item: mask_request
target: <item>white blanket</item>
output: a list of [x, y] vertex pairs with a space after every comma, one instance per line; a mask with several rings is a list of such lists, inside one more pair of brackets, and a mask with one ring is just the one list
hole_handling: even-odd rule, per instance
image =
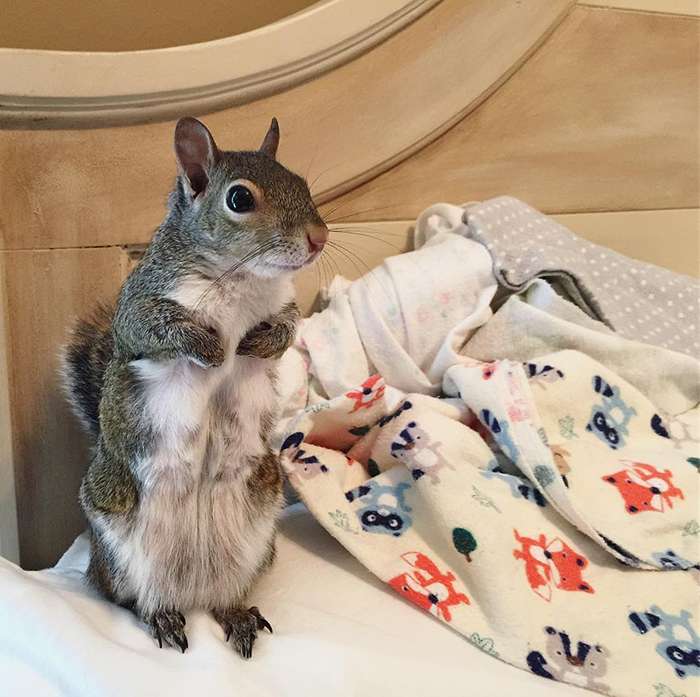
[[325, 310], [303, 321], [297, 347], [284, 356], [281, 370], [283, 399], [288, 416], [321, 399], [338, 396], [357, 385], [374, 372], [380, 372], [388, 384], [397, 390], [435, 395], [439, 393], [443, 375], [448, 368], [461, 360], [458, 353], [474, 331], [492, 316], [490, 305], [497, 289], [490, 256], [482, 245], [466, 238], [466, 227], [460, 227], [461, 208], [439, 203], [424, 212], [418, 219], [415, 230], [416, 251], [389, 258], [362, 278], [352, 283], [337, 277], [329, 289], [329, 303]]
[[186, 654], [159, 648], [130, 612], [103, 601], [85, 587], [81, 576], [87, 564], [87, 542], [81, 537], [53, 570], [26, 573], [0, 558], [0, 694], [4, 697], [201, 697], [357, 697], [380, 692], [383, 697], [421, 697], [438, 693], [442, 697], [464, 697], [466, 685], [478, 697], [532, 694], [535, 689], [543, 697], [575, 697], [581, 692], [563, 685], [540, 685], [539, 679], [504, 664], [497, 663], [428, 616], [414, 611], [370, 574], [315, 522], [306, 510], [295, 507], [284, 514], [278, 539], [278, 557], [271, 571], [262, 579], [251, 600], [260, 604], [274, 626], [275, 634], [259, 638], [253, 659], [244, 662], [225, 644], [219, 625], [200, 611], [186, 617], [190, 647]]

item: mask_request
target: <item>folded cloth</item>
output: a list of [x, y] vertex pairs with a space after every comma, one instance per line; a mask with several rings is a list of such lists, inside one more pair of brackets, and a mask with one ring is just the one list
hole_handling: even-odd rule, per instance
[[686, 412], [700, 402], [700, 362], [687, 355], [626, 338], [610, 330], [602, 323], [592, 319], [577, 307], [557, 294], [547, 282], [537, 278], [521, 293], [511, 296], [496, 312], [492, 318], [473, 335], [462, 351], [467, 355], [484, 361], [507, 358], [525, 362], [547, 353], [565, 349], [576, 349], [604, 364], [633, 385], [655, 403], [661, 412], [670, 417]]
[[[601, 320], [622, 336], [700, 357], [700, 284], [696, 279], [630, 258], [580, 238], [563, 226], [517, 199], [504, 196], [468, 206], [463, 218], [468, 224], [468, 236], [484, 245], [493, 258], [494, 272], [500, 284], [509, 290], [520, 291], [534, 278], [545, 278], [558, 282], [572, 301], [592, 317]], [[454, 226], [462, 235], [464, 221]]]
[[482, 245], [465, 237], [468, 228], [460, 224], [462, 210], [442, 204], [430, 208], [421, 215], [416, 226], [415, 251], [388, 258], [380, 266], [353, 283], [336, 279], [329, 290], [330, 301], [326, 310], [303, 321], [299, 334], [301, 349], [308, 353], [309, 370], [322, 397], [332, 397], [344, 393], [375, 371], [381, 372], [389, 384], [400, 390], [430, 394], [438, 394], [444, 370], [459, 360], [459, 351], [471, 334], [491, 316], [490, 303], [496, 290], [490, 257]]

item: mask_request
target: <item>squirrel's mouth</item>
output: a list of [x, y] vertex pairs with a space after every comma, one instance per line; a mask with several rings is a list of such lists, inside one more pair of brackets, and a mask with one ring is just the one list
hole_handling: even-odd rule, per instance
[[270, 261], [266, 261], [265, 264], [276, 269], [287, 271], [297, 271], [314, 262], [319, 255], [321, 250], [317, 250], [310, 253], [304, 261], [300, 263], [283, 263]]
[[284, 264], [266, 261], [266, 265], [272, 267], [276, 269], [287, 271], [295, 271], [299, 270], [305, 266], [310, 261], [306, 260], [306, 261], [300, 264]]

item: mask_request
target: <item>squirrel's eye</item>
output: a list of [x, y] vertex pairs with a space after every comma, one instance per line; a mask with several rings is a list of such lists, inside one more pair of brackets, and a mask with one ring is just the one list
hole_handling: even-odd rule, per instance
[[255, 206], [255, 199], [251, 191], [243, 185], [235, 185], [230, 188], [226, 197], [226, 204], [231, 210], [237, 213], [245, 213], [254, 210]]

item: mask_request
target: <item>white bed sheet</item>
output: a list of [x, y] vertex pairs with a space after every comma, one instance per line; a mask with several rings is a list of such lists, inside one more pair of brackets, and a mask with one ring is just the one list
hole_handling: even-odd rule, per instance
[[242, 661], [224, 641], [219, 625], [201, 611], [187, 616], [189, 649], [185, 655], [171, 649], [159, 649], [130, 612], [106, 603], [83, 585], [82, 574], [87, 562], [87, 542], [81, 535], [54, 569], [27, 573], [0, 559], [0, 693], [5, 697], [72, 697], [194, 695], [261, 697], [299, 696], [466, 697], [513, 697], [536, 694], [545, 697], [583, 697], [585, 690], [538, 678], [483, 653], [437, 620], [413, 607], [375, 578], [318, 525], [301, 503], [286, 510], [280, 525], [277, 562], [256, 588], [250, 603], [258, 604], [274, 626], [275, 634], [260, 636], [251, 661]]

